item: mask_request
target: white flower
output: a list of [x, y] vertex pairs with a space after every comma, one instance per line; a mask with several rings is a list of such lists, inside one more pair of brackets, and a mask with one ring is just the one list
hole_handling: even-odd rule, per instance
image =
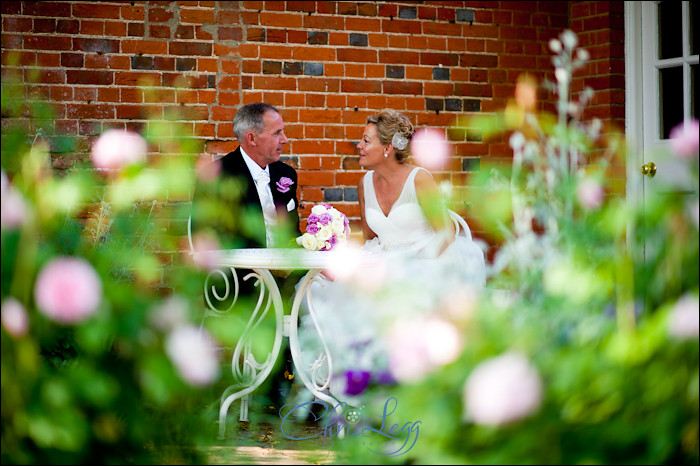
[[408, 139], [404, 136], [398, 132], [394, 133], [394, 134], [392, 138], [392, 144], [396, 149], [401, 150], [405, 149], [407, 147], [408, 143]]
[[1, 308], [1, 317], [2, 325], [9, 334], [16, 338], [20, 338], [27, 333], [29, 326], [29, 317], [23, 305], [16, 299], [12, 297], [8, 297], [3, 302]]
[[509, 142], [511, 148], [515, 151], [521, 151], [525, 143], [525, 138], [523, 134], [519, 131], [515, 131], [511, 136]]
[[306, 249], [314, 251], [319, 249], [319, 242], [314, 235], [308, 233], [304, 233], [301, 237], [297, 238], [297, 243], [304, 247]]
[[697, 338], [699, 334], [700, 320], [700, 302], [697, 295], [685, 294], [675, 304], [669, 316], [668, 325], [669, 332], [672, 336], [683, 339], [686, 338]]
[[319, 215], [325, 213], [327, 210], [325, 206], [321, 205], [316, 205], [312, 208], [311, 213]]
[[558, 81], [562, 83], [568, 83], [569, 79], [569, 74], [567, 70], [563, 68], [556, 68], [555, 71], [555, 76], [557, 80]]
[[319, 241], [324, 242], [328, 241], [332, 236], [333, 234], [330, 224], [325, 226], [321, 227], [319, 231], [316, 235], [316, 237]]
[[560, 36], [562, 42], [565, 48], [571, 50], [575, 48], [578, 43], [578, 39], [576, 34], [573, 31], [566, 29]]
[[466, 382], [463, 393], [465, 410], [465, 416], [476, 424], [491, 425], [501, 425], [524, 418], [538, 409], [541, 403], [542, 395], [542, 387], [539, 374], [526, 357], [518, 353], [509, 353], [484, 361], [476, 367], [469, 376]]
[[551, 51], [555, 53], [559, 53], [562, 49], [562, 44], [558, 39], [554, 38], [551, 38], [549, 42], [549, 47]]
[[179, 327], [169, 334], [166, 343], [166, 352], [184, 380], [195, 386], [202, 386], [214, 382], [219, 376], [220, 367], [215, 344], [207, 332], [203, 329], [201, 330], [191, 325]]

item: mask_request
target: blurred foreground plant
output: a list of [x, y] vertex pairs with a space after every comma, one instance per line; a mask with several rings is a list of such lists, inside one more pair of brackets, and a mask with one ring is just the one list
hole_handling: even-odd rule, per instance
[[[588, 60], [588, 52], [577, 47], [577, 35], [568, 30], [551, 42], [556, 83], [548, 87], [555, 93], [557, 115], [536, 112], [537, 85], [532, 78], [524, 77], [517, 83], [515, 99], [500, 113], [458, 122], [472, 130], [479, 130], [485, 139], [502, 134], [508, 136], [514, 159], [511, 167], [484, 167], [473, 179], [472, 215], [502, 240], [490, 270], [490, 287], [478, 297], [466, 290], [463, 296], [449, 296], [434, 316], [459, 328], [459, 339], [432, 338], [431, 353], [459, 342], [460, 356], [401, 377], [400, 384], [389, 393], [399, 401], [391, 423], [422, 422], [415, 445], [398, 457], [377, 455], [395, 450], [390, 436], [375, 436], [373, 452], [363, 442], [337, 441], [338, 449], [350, 451], [350, 462], [477, 464], [673, 463], [698, 464], [698, 190], [698, 149], [697, 120], [677, 130], [673, 146], [695, 180], [695, 192], [669, 194], [643, 206], [631, 203], [611, 188], [610, 165], [624, 163], [624, 146], [615, 134], [602, 135], [600, 121], [581, 122], [582, 111], [594, 93], [587, 88], [573, 101], [570, 86], [573, 73]], [[425, 338], [409, 337], [391, 347], [396, 354], [414, 354]], [[386, 399], [387, 391], [375, 391], [366, 397], [373, 401]], [[644, 257], [644, 240], [655, 243]], [[644, 238], [638, 227], [645, 222]]]
[[[43, 102], [24, 99], [24, 86], [3, 78], [2, 99], [2, 463], [26, 464], [133, 463], [137, 464], [186, 463], [201, 464], [202, 458], [196, 449], [178, 448], [208, 441], [213, 429], [202, 429], [204, 409], [189, 410], [204, 388], [219, 378], [219, 362], [211, 339], [197, 327], [203, 272], [178, 261], [179, 237], [167, 228], [179, 218], [184, 226], [189, 211], [188, 198], [193, 185], [192, 155], [200, 151], [192, 139], [172, 135], [182, 134], [175, 121], [149, 121], [145, 138], [134, 132], [116, 128], [104, 132], [93, 145], [90, 162], [78, 162], [63, 174], [51, 169], [50, 145], [54, 151], [58, 143], [74, 148], [65, 136], [54, 134], [51, 108]], [[168, 154], [153, 160], [146, 158], [149, 146], [167, 148]]]

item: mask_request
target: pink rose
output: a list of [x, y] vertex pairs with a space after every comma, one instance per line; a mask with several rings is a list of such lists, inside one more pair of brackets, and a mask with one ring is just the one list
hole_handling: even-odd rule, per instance
[[669, 332], [672, 336], [680, 339], [693, 338], [697, 341], [700, 327], [700, 301], [696, 295], [686, 294], [678, 300], [674, 306], [668, 318], [668, 328]]
[[429, 170], [438, 169], [442, 169], [445, 165], [450, 155], [451, 147], [443, 132], [436, 129], [426, 128], [417, 130], [411, 138], [411, 151], [417, 162], [422, 166]]
[[20, 338], [27, 333], [29, 326], [29, 317], [24, 307], [19, 301], [12, 297], [8, 297], [2, 304], [1, 311], [1, 317], [2, 325], [9, 334], [16, 338]]
[[3, 229], [14, 229], [20, 227], [25, 221], [27, 214], [27, 204], [20, 192], [10, 185], [5, 189], [3, 189], [2, 197], [0, 200], [0, 227]]
[[55, 259], [43, 267], [37, 278], [34, 290], [35, 301], [39, 311], [54, 321], [67, 324], [80, 322], [95, 313], [102, 298], [102, 286], [100, 278], [90, 263], [80, 257], [68, 257]]
[[697, 158], [699, 145], [699, 135], [700, 125], [698, 120], [695, 119], [687, 123], [681, 123], [674, 127], [670, 133], [671, 145], [674, 151], [680, 158], [687, 159], [691, 158], [694, 154]]
[[293, 180], [287, 177], [281, 177], [279, 181], [276, 182], [277, 190], [282, 193], [285, 193], [289, 191], [290, 187], [294, 184]]
[[541, 404], [542, 394], [542, 384], [538, 373], [525, 356], [518, 353], [509, 353], [490, 359], [478, 365], [469, 376], [466, 382], [463, 393], [465, 410], [465, 417], [477, 424], [496, 426], [506, 424], [525, 417], [537, 410]]
[[458, 356], [461, 350], [461, 339], [457, 328], [451, 323], [439, 318], [416, 319], [411, 321], [399, 321], [389, 331], [387, 342], [387, 349], [389, 354], [390, 372], [397, 381], [404, 382], [410, 382], [419, 380], [434, 369], [454, 361]]
[[104, 132], [95, 142], [92, 148], [91, 157], [94, 166], [99, 169], [120, 169], [128, 165], [136, 163], [145, 159], [147, 151], [147, 143], [140, 135], [134, 132], [116, 129], [111, 129]]
[[219, 377], [220, 365], [217, 355], [217, 349], [212, 338], [204, 329], [199, 329], [191, 325], [184, 325], [175, 329], [168, 337], [166, 343], [166, 352], [184, 380], [195, 386], [204, 386], [213, 382]]
[[604, 200], [604, 190], [601, 184], [597, 180], [590, 178], [584, 178], [579, 184], [577, 190], [577, 194], [582, 206], [587, 209], [594, 209], [600, 207]]

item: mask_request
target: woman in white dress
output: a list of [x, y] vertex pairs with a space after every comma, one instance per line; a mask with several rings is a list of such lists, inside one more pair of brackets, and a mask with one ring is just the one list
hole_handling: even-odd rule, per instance
[[[358, 282], [323, 281], [312, 289], [314, 313], [332, 360], [331, 395], [353, 403], [353, 398], [368, 382], [391, 380], [391, 371], [382, 334], [397, 320], [439, 311], [452, 292], [458, 289], [471, 291], [485, 284], [485, 266], [483, 250], [472, 240], [468, 229], [455, 237], [454, 224], [445, 205], [441, 202], [437, 183], [426, 169], [405, 163], [414, 129], [407, 116], [392, 110], [385, 110], [369, 117], [359, 147], [359, 164], [368, 171], [358, 184], [362, 231], [365, 242], [361, 250], [375, 253], [383, 260], [364, 272], [372, 277], [358, 287]], [[310, 315], [302, 317], [299, 339], [301, 348], [310, 365], [314, 356], [323, 352], [322, 343], [315, 330]]]

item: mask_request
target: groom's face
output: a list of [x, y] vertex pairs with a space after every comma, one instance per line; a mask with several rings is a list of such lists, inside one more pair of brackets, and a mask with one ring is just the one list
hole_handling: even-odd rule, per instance
[[268, 111], [263, 116], [263, 120], [265, 124], [263, 131], [254, 135], [256, 162], [263, 167], [279, 160], [284, 147], [288, 140], [284, 132], [284, 123], [280, 114], [274, 111]]

